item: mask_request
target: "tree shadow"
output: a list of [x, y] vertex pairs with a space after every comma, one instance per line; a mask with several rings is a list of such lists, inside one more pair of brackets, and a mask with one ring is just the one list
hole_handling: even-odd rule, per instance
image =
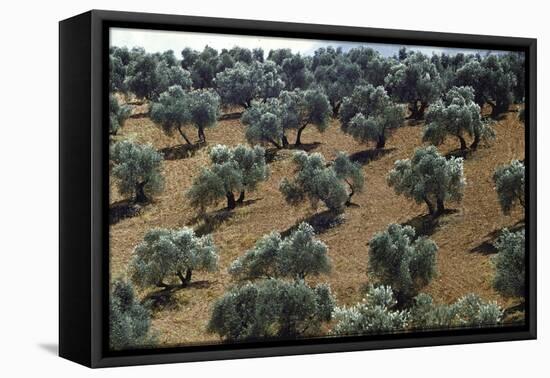
[[354, 153], [349, 156], [350, 160], [358, 163], [364, 165], [368, 164], [369, 162], [377, 160], [389, 153], [397, 149], [395, 148], [383, 148], [379, 149], [372, 149], [361, 151]]
[[295, 150], [302, 150], [308, 152], [309, 152], [318, 148], [322, 143], [320, 142], [313, 142], [311, 143], [303, 143], [299, 145], [293, 144], [289, 145], [286, 149]]
[[418, 215], [403, 223], [401, 223], [401, 226], [408, 226], [412, 227], [415, 231], [416, 237], [425, 236], [429, 236], [433, 235], [441, 223], [442, 218], [446, 215], [457, 213], [459, 211], [456, 209], [445, 209], [442, 215], [435, 217], [429, 214]]
[[197, 151], [206, 146], [206, 142], [198, 142], [192, 145], [186, 144], [182, 144], [174, 146], [163, 148], [157, 151], [163, 154], [165, 160], [178, 160], [188, 158], [194, 156]]
[[133, 217], [137, 216], [142, 212], [143, 206], [127, 199], [125, 200], [118, 201], [110, 205], [109, 210], [109, 224], [113, 225], [124, 219]]
[[229, 113], [225, 113], [221, 115], [218, 117], [218, 121], [229, 120], [238, 119], [242, 117], [243, 112], [231, 112]]
[[178, 310], [182, 304], [174, 295], [178, 291], [186, 289], [205, 289], [210, 287], [211, 285], [210, 281], [203, 280], [199, 281], [193, 281], [184, 286], [180, 285], [175, 285], [152, 292], [145, 296], [141, 302], [146, 307], [153, 311], [174, 310]]
[[[485, 255], [495, 254], [499, 252], [494, 245], [496, 241], [502, 232], [503, 228], [500, 229], [494, 230], [488, 233], [486, 236], [488, 239], [484, 241], [470, 250], [471, 253], [479, 253]], [[524, 221], [520, 220], [510, 227], [504, 227], [512, 232], [516, 232], [520, 230], [525, 227]]]
[[329, 210], [326, 210], [301, 219], [293, 225], [280, 233], [283, 238], [288, 236], [297, 229], [300, 224], [304, 222], [310, 224], [318, 235], [325, 232], [344, 223], [344, 219], [343, 214], [337, 214]]
[[461, 150], [460, 148], [458, 149], [457, 149], [450, 151], [443, 156], [447, 159], [448, 159], [452, 157], [456, 158], [460, 158], [458, 157], [465, 159], [473, 152], [469, 149]]

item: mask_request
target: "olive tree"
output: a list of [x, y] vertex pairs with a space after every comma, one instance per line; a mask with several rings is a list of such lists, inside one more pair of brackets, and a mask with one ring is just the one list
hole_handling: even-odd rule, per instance
[[402, 194], [414, 200], [418, 203], [425, 202], [428, 208], [429, 214], [433, 216], [438, 216], [444, 213], [446, 201], [458, 201], [462, 200], [465, 183], [463, 172], [463, 159], [454, 157], [447, 159], [438, 152], [435, 146], [430, 146], [416, 149], [412, 159], [398, 160], [394, 163], [394, 167], [387, 176], [388, 185], [393, 188], [397, 194]]
[[436, 67], [427, 56], [419, 52], [408, 55], [402, 62], [393, 65], [385, 79], [386, 87], [392, 96], [403, 102], [409, 103], [410, 117], [417, 120], [422, 118], [428, 105], [439, 98], [442, 87], [441, 79], [438, 71]]
[[350, 97], [344, 98], [339, 114], [341, 123], [341, 127], [344, 132], [352, 136], [358, 141], [365, 144], [369, 141], [375, 141], [377, 149], [385, 147], [386, 140], [390, 131], [403, 125], [404, 119], [404, 110], [402, 106], [393, 103], [382, 86], [376, 87], [369, 84], [355, 87]]
[[135, 94], [135, 96], [141, 99], [151, 100], [155, 98], [157, 86], [159, 81], [157, 69], [157, 59], [151, 54], [145, 53], [145, 51], [136, 51], [132, 54], [132, 58], [128, 66], [127, 72], [126, 85], [129, 91]]
[[302, 280], [309, 276], [330, 272], [330, 262], [327, 255], [328, 247], [321, 241], [315, 238], [315, 232], [312, 226], [304, 222], [289, 236], [283, 239], [278, 232], [273, 232], [260, 239], [255, 246], [232, 263], [229, 269], [231, 275], [241, 280], [251, 280], [261, 278], [292, 278], [296, 280]]
[[396, 224], [390, 224], [386, 230], [375, 234], [369, 242], [368, 259], [369, 263], [368, 272], [380, 284], [391, 286], [396, 292], [399, 301], [407, 301], [416, 295], [420, 289], [431, 281], [436, 273], [436, 254], [439, 247], [430, 239], [424, 236], [417, 237], [414, 229], [410, 226], [403, 226]]
[[151, 100], [156, 100], [160, 94], [168, 90], [172, 86], [176, 85], [185, 90], [190, 90], [192, 86], [192, 81], [190, 72], [174, 65], [170, 66], [166, 61], [162, 61], [157, 64], [156, 71], [157, 82], [154, 91], [154, 96]]
[[517, 160], [512, 160], [510, 164], [499, 167], [494, 172], [493, 179], [501, 208], [504, 214], [509, 214], [512, 209], [518, 204], [525, 208], [525, 167], [523, 163]]
[[450, 304], [435, 304], [431, 296], [423, 293], [417, 296], [410, 311], [411, 328], [416, 329], [436, 329], [458, 327], [466, 328], [495, 326], [501, 323], [504, 313], [500, 306], [495, 302], [489, 302], [485, 301], [475, 294], [471, 293], [462, 297], [455, 302]]
[[[209, 205], [217, 204], [224, 197], [227, 201], [227, 209], [234, 209], [236, 204], [244, 202], [245, 191], [254, 191], [259, 183], [266, 180], [269, 172], [265, 159], [265, 150], [258, 145], [252, 148], [242, 145], [232, 148], [222, 145], [216, 145], [210, 151], [209, 155], [212, 163], [208, 168], [204, 168], [187, 192], [187, 196], [193, 206], [198, 208], [202, 211]], [[239, 198], [235, 199], [235, 193], [239, 193]]]
[[229, 290], [215, 302], [207, 328], [209, 332], [216, 333], [225, 340], [249, 340], [271, 338], [293, 338], [310, 335], [317, 335], [322, 323], [330, 321], [335, 302], [328, 285], [318, 285], [312, 289], [303, 281], [297, 281], [289, 282], [276, 279], [269, 279], [234, 287]]
[[364, 175], [360, 164], [351, 161], [346, 153], [338, 152], [336, 157], [333, 163], [332, 168], [336, 174], [337, 178], [343, 181], [348, 185], [349, 191], [348, 198], [346, 202], [347, 206], [351, 205], [352, 196], [357, 192], [362, 192], [364, 185]]
[[474, 101], [474, 90], [470, 87], [453, 87], [447, 93], [444, 100], [439, 100], [431, 105], [426, 115], [426, 122], [423, 133], [423, 141], [427, 141], [435, 145], [439, 145], [443, 143], [448, 135], [455, 137], [460, 141], [460, 150], [467, 150], [467, 145], [464, 136], [467, 135], [474, 139], [470, 147], [473, 151], [477, 148], [481, 140], [489, 140], [494, 139], [495, 135], [494, 131], [489, 124], [482, 119], [480, 108]]
[[127, 68], [122, 61], [120, 57], [116, 56], [113, 52], [109, 56], [109, 72], [110, 92], [126, 92], [125, 79], [126, 81], [126, 72]]
[[350, 307], [336, 307], [332, 316], [337, 323], [330, 332], [335, 335], [355, 335], [376, 334], [394, 332], [403, 330], [407, 327], [409, 315], [407, 311], [395, 309], [397, 302], [394, 297], [391, 287], [382, 285], [377, 287], [371, 285], [363, 301]]
[[325, 131], [329, 127], [330, 111], [330, 104], [325, 94], [321, 91], [317, 89], [310, 89], [306, 90], [284, 91], [279, 95], [280, 113], [283, 130], [296, 129], [296, 137], [295, 146], [301, 145], [301, 137], [302, 133], [308, 125], [314, 125], [319, 132]]
[[110, 347], [114, 350], [133, 349], [139, 347], [144, 347], [152, 345], [155, 341], [150, 329], [151, 327], [150, 312], [137, 300], [132, 284], [121, 280], [117, 280], [113, 282], [109, 299], [109, 341]]
[[198, 137], [200, 142], [205, 142], [206, 140], [204, 129], [215, 126], [219, 115], [220, 100], [218, 95], [212, 90], [196, 90], [188, 92], [184, 91], [181, 86], [176, 85], [171, 87], [160, 95], [158, 102], [153, 103], [150, 116], [153, 121], [161, 126], [162, 130], [168, 135], [172, 135], [175, 129], [179, 132], [188, 145], [192, 145], [192, 143], [183, 130], [184, 125], [192, 124], [198, 131]]
[[113, 163], [112, 174], [115, 179], [120, 193], [124, 195], [133, 195], [133, 198], [136, 203], [145, 203], [149, 201], [151, 195], [161, 192], [164, 185], [164, 179], [161, 172], [163, 161], [163, 155], [155, 150], [151, 144], [144, 145], [138, 144], [131, 141], [124, 140], [116, 143], [111, 147], [110, 154], [110, 158]]
[[285, 137], [280, 115], [280, 104], [278, 99], [271, 98], [263, 102], [253, 102], [251, 107], [244, 112], [241, 118], [241, 123], [246, 126], [245, 136], [248, 142], [252, 144], [259, 143], [269, 143], [279, 149], [283, 147], [284, 141], [288, 145], [288, 141]]
[[127, 105], [120, 105], [116, 97], [112, 93], [109, 96], [109, 121], [110, 119], [109, 128], [109, 133], [114, 136], [118, 131], [124, 124], [131, 114], [131, 107]]
[[211, 272], [217, 270], [218, 256], [217, 250], [210, 235], [197, 237], [192, 229], [185, 227], [180, 229], [155, 228], [147, 231], [142, 242], [134, 249], [129, 268], [132, 281], [138, 286], [144, 288], [154, 286], [166, 289], [174, 287], [171, 283], [174, 279], [179, 281], [179, 287], [185, 287], [190, 283], [193, 271], [202, 270]]
[[360, 67], [356, 64], [352, 62], [340, 55], [331, 65], [320, 65], [315, 69], [314, 74], [317, 83], [320, 84], [328, 98], [332, 109], [332, 114], [335, 118], [337, 116], [344, 97], [350, 96], [354, 88], [361, 81], [361, 72]]
[[526, 263], [525, 236], [525, 230], [514, 232], [504, 229], [495, 244], [498, 252], [494, 259], [496, 271], [493, 283], [493, 287], [502, 295], [506, 297], [525, 297], [525, 267]]
[[215, 84], [218, 92], [224, 104], [243, 106], [245, 109], [251, 107], [253, 99], [260, 99], [264, 100], [271, 97], [277, 97], [284, 87], [284, 83], [275, 64], [272, 61], [264, 63], [254, 62], [250, 64], [237, 63], [232, 67], [224, 70], [216, 75]]
[[313, 75], [308, 67], [307, 59], [299, 54], [295, 54], [284, 59], [280, 65], [282, 71], [283, 79], [285, 83], [285, 88], [288, 90], [292, 90], [299, 89], [303, 90], [307, 89], [313, 80]]
[[390, 71], [391, 65], [391, 60], [385, 58], [377, 51], [369, 47], [360, 46], [362, 47], [354, 48], [348, 51], [347, 56], [351, 62], [356, 64], [360, 67], [363, 79], [368, 83], [376, 87], [385, 85], [385, 78]]
[[337, 214], [343, 212], [345, 205], [348, 200], [348, 195], [342, 182], [338, 177], [337, 173], [331, 167], [327, 167], [327, 164], [323, 156], [319, 153], [314, 153], [309, 155], [303, 151], [296, 151], [293, 156], [293, 161], [296, 166], [295, 177], [291, 180], [284, 178], [280, 185], [280, 190], [288, 203], [294, 205], [303, 203], [306, 199], [309, 200], [312, 206], [316, 207], [319, 201], [323, 202], [330, 211]]

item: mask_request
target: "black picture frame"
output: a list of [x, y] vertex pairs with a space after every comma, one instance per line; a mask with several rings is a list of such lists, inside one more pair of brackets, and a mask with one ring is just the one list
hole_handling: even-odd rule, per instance
[[[59, 22], [59, 80], [60, 168], [59, 281], [59, 356], [90, 367], [101, 367], [288, 355], [487, 342], [536, 339], [536, 297], [536, 81], [537, 48], [536, 39], [336, 26], [153, 14], [93, 10]], [[145, 29], [174, 30], [315, 39], [370, 42], [523, 51], [526, 58], [526, 157], [526, 228], [527, 282], [525, 326], [465, 330], [416, 332], [411, 334], [309, 339], [305, 340], [213, 345], [111, 352], [107, 346], [108, 306], [108, 135], [108, 29], [115, 26]]]

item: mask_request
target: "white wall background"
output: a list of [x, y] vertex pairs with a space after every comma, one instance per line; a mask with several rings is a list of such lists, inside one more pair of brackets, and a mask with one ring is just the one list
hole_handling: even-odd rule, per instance
[[[241, 0], [163, 1], [143, 1], [87, 0], [67, 2], [61, 5], [55, 2], [15, 0], [3, 2], [1, 27], [0, 90], [0, 156], [1, 176], [0, 195], [0, 375], [5, 377], [34, 376], [78, 377], [83, 376], [128, 377], [254, 377], [309, 376], [322, 377], [351, 375], [360, 376], [452, 377], [481, 376], [501, 377], [542, 376], [549, 373], [550, 332], [547, 321], [549, 310], [548, 291], [550, 267], [547, 254], [550, 241], [545, 238], [549, 223], [550, 201], [543, 193], [548, 190], [550, 155], [544, 153], [550, 140], [547, 107], [548, 98], [543, 91], [549, 87], [548, 58], [550, 31], [548, 24], [548, 9], [543, 1], [496, 1], [462, 0], [457, 2], [396, 0], [388, 1], [307, 1], [287, 0], [246, 2]], [[538, 38], [539, 170], [538, 175], [539, 209], [539, 340], [535, 341], [317, 355], [111, 369], [92, 371], [56, 357], [57, 340], [58, 152], [58, 21], [91, 8], [241, 18], [437, 31], [534, 37]]]

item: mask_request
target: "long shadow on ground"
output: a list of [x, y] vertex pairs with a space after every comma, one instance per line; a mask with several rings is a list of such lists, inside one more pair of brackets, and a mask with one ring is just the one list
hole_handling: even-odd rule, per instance
[[193, 281], [185, 286], [177, 285], [167, 288], [151, 292], [141, 301], [143, 305], [154, 311], [171, 310], [178, 310], [182, 304], [186, 303], [180, 303], [174, 295], [178, 290], [193, 289], [205, 289], [210, 287], [212, 282], [203, 280], [201, 281]]
[[143, 206], [135, 203], [129, 200], [122, 200], [114, 203], [110, 205], [109, 210], [109, 224], [113, 225], [124, 219], [129, 218], [136, 216], [140, 214], [143, 208]]
[[191, 145], [187, 144], [184, 144], [163, 148], [157, 151], [164, 155], [164, 160], [176, 160], [188, 158], [194, 156], [197, 151], [206, 146], [206, 142], [196, 143]]
[[190, 224], [200, 223], [194, 230], [196, 235], [201, 236], [212, 233], [226, 221], [233, 217], [237, 208], [251, 205], [258, 201], [262, 199], [260, 198], [257, 199], [252, 199], [246, 200], [241, 203], [237, 205], [236, 209], [230, 210], [226, 208], [218, 210], [205, 214], [199, 215], [191, 220]]
[[434, 217], [429, 214], [425, 214], [416, 216], [405, 222], [400, 225], [404, 226], [408, 226], [412, 227], [415, 231], [416, 237], [425, 236], [430, 236], [436, 231], [445, 215], [455, 214], [459, 211], [455, 209], [446, 209], [443, 214], [438, 217]]
[[325, 210], [325, 211], [309, 216], [300, 220], [293, 225], [287, 229], [281, 232], [281, 236], [285, 237], [289, 236], [292, 232], [296, 230], [301, 223], [305, 222], [311, 225], [314, 229], [317, 234], [320, 234], [343, 223], [344, 219], [342, 214], [335, 214], [329, 210]]
[[372, 161], [378, 160], [387, 154], [397, 149], [395, 148], [386, 148], [388, 149], [382, 148], [384, 149], [372, 149], [361, 151], [354, 153], [349, 156], [350, 160], [356, 162], [360, 164], [365, 165]]
[[[479, 253], [484, 255], [495, 254], [499, 252], [494, 245], [496, 241], [502, 232], [503, 228], [500, 229], [494, 230], [488, 233], [486, 236], [488, 239], [484, 241], [470, 250], [471, 253]], [[503, 227], [512, 232], [516, 232], [520, 230], [525, 227], [524, 220], [520, 220], [510, 227]]]

